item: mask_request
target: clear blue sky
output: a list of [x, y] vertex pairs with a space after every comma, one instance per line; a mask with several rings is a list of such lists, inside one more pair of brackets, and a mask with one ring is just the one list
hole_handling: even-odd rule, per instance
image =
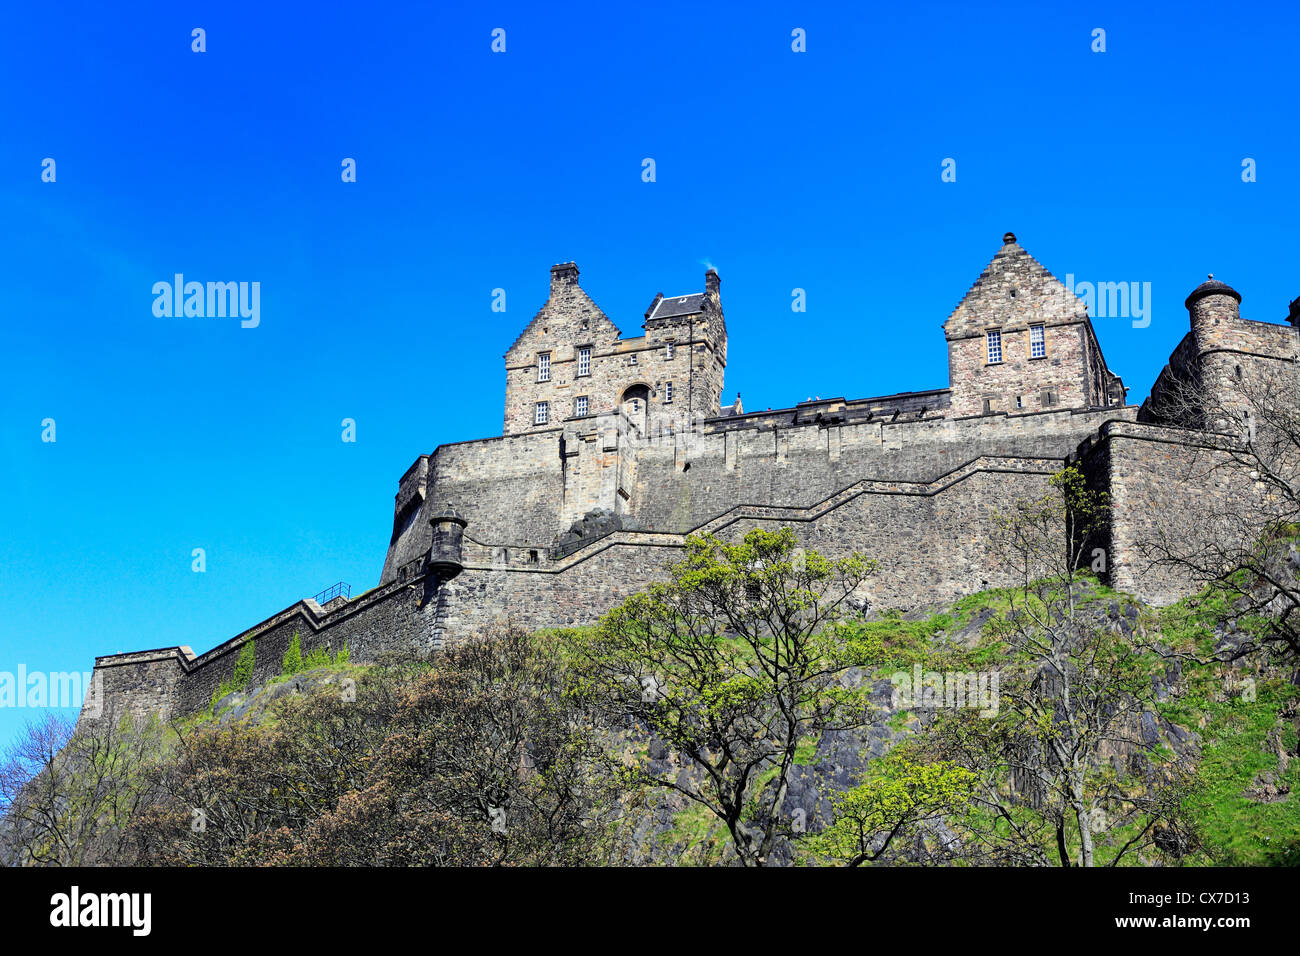
[[[653, 296], [701, 290], [706, 261], [719, 269], [730, 340], [725, 398], [741, 392], [747, 409], [786, 406], [812, 395], [857, 397], [947, 385], [946, 350], [939, 327], [1010, 231], [1057, 276], [1152, 283], [1153, 321], [1097, 320], [1102, 348], [1139, 403], [1187, 325], [1182, 298], [1210, 272], [1236, 286], [1247, 316], [1280, 322], [1300, 288], [1295, 232], [1300, 193], [1294, 5], [1097, 4], [1065, 12], [1045, 4], [654, 4], [292, 6], [227, 2], [212, 4], [13, 4], [0, 34], [0, 288], [4, 335], [0, 398], [0, 670], [89, 670], [96, 654], [187, 643], [200, 652], [340, 578], [362, 591], [378, 582], [398, 477], [437, 444], [501, 432], [504, 351], [545, 298], [550, 264], [576, 259], [585, 289], [629, 335]], [[154, 317], [152, 284], [180, 272], [192, 279], [261, 282], [261, 322]], [[32, 712], [0, 708], [0, 743]], [[807, 289], [807, 314], [790, 313], [792, 288]], [[358, 182], [340, 182], [342, 158], [357, 159]], [[207, 549], [207, 573], [191, 572], [192, 548]], [[192, 28], [206, 29], [207, 53], [191, 53]], [[357, 420], [357, 443], [340, 441], [343, 418]], [[791, 52], [792, 29], [807, 30], [807, 53]], [[57, 442], [41, 443], [42, 419], [56, 419]], [[957, 160], [957, 182], [941, 183], [941, 161]], [[644, 157], [656, 159], [657, 183], [641, 182]], [[506, 29], [506, 54], [490, 52], [495, 27]], [[1258, 182], [1240, 180], [1245, 157], [1257, 160]], [[56, 159], [56, 183], [41, 182], [43, 158]], [[496, 287], [507, 290], [506, 313], [490, 311]], [[1096, 27], [1106, 29], [1106, 53], [1090, 51]]]

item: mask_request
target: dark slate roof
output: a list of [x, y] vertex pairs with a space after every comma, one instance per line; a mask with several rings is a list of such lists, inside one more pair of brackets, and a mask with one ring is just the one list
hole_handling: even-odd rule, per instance
[[647, 319], [664, 318], [694, 314], [701, 312], [705, 293], [699, 293], [683, 296], [662, 298]]
[[1199, 285], [1185, 300], [1185, 307], [1189, 307], [1193, 303], [1201, 298], [1213, 294], [1222, 294], [1232, 296], [1239, 304], [1241, 300], [1241, 295], [1224, 282], [1214, 279], [1212, 274], [1207, 280]]

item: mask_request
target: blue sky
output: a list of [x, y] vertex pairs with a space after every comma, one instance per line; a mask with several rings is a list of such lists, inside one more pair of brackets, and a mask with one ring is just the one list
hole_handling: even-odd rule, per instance
[[[780, 4], [350, 5], [322, 10], [228, 2], [217, 4], [17, 5], [0, 33], [0, 286], [5, 346], [0, 358], [0, 671], [89, 670], [96, 654], [187, 643], [200, 652], [341, 578], [360, 591], [378, 582], [398, 477], [435, 445], [501, 432], [504, 351], [545, 298], [550, 264], [576, 259], [584, 287], [629, 336], [654, 295], [700, 291], [706, 262], [719, 269], [730, 338], [725, 400], [740, 391], [747, 409], [786, 406], [812, 395], [858, 397], [946, 385], [943, 323], [1010, 229], [1058, 277], [1152, 283], [1152, 324], [1097, 319], [1103, 351], [1138, 403], [1186, 328], [1182, 298], [1211, 271], [1239, 289], [1245, 316], [1280, 322], [1300, 288], [1294, 233], [1300, 186], [1293, 49], [1298, 16], [1291, 5], [1088, 4], [1065, 11], [1041, 4], [812, 5]], [[179, 272], [194, 280], [261, 282], [261, 325], [244, 330], [236, 319], [156, 318], [151, 287]], [[0, 707], [0, 743], [34, 712]], [[357, 160], [357, 183], [340, 181], [343, 157]], [[793, 288], [806, 289], [808, 312], [791, 314]], [[191, 572], [192, 548], [206, 548], [207, 573]], [[357, 421], [357, 442], [341, 442], [341, 419]], [[940, 182], [943, 159], [957, 160], [957, 182]], [[491, 53], [491, 30], [506, 30], [506, 53]], [[506, 289], [507, 312], [491, 312], [492, 289]], [[205, 29], [207, 52], [191, 52], [192, 28]], [[1244, 158], [1257, 161], [1257, 182], [1241, 182]], [[806, 30], [807, 53], [791, 51], [793, 29]], [[56, 160], [56, 182], [41, 182], [43, 158]], [[57, 442], [41, 442], [44, 418], [56, 420]], [[1091, 52], [1093, 29], [1106, 30], [1106, 52]], [[657, 182], [641, 181], [645, 157], [655, 159]]]

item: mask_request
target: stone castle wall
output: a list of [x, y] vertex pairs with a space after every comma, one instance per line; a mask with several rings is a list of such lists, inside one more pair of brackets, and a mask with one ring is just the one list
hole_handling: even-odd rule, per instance
[[185, 647], [97, 657], [91, 691], [83, 705], [81, 719], [116, 719], [126, 712], [137, 718], [153, 716], [163, 720], [205, 709], [211, 702], [214, 692], [232, 677], [241, 650], [248, 641], [255, 641], [254, 684], [261, 684], [282, 672], [283, 658], [296, 632], [303, 655], [321, 648], [337, 653], [346, 646], [351, 657], [359, 661], [372, 661], [387, 653], [426, 653], [440, 646], [436, 577], [421, 573], [407, 583], [393, 583], [349, 600], [338, 598], [324, 609], [308, 598], [195, 658]]
[[1133, 418], [1136, 408], [1081, 411], [1060, 411], [1018, 416], [998, 415], [968, 419], [922, 418], [916, 420], [794, 425], [777, 416], [755, 416], [748, 428], [729, 423], [688, 442], [654, 442], [638, 452], [638, 480], [632, 495], [632, 509], [637, 526], [653, 530], [687, 531], [737, 503], [808, 506], [864, 478], [931, 482], [978, 457], [1065, 459], [1083, 437], [1111, 418]]
[[1230, 443], [1198, 431], [1134, 422], [1111, 422], [1081, 448], [1075, 460], [1096, 487], [1109, 493], [1111, 510], [1108, 533], [1100, 544], [1106, 551], [1109, 585], [1157, 605], [1171, 604], [1199, 586], [1185, 572], [1163, 560], [1162, 542], [1190, 544], [1200, 539], [1233, 532], [1232, 527], [1216, 527], [1216, 522], [1242, 501], [1254, 497], [1258, 491], [1243, 469], [1234, 466], [1227, 450]]
[[[348, 647], [354, 661], [374, 660], [390, 652], [427, 654], [507, 621], [528, 629], [589, 624], [628, 596], [663, 578], [691, 532], [738, 536], [753, 528], [793, 527], [803, 543], [833, 557], [861, 551], [881, 567], [854, 598], [860, 607], [901, 608], [945, 604], [967, 593], [1013, 583], [989, 557], [995, 514], [1019, 500], [1052, 494], [1049, 478], [1067, 463], [1079, 464], [1091, 486], [1111, 495], [1112, 520], [1099, 539], [1111, 584], [1153, 603], [1168, 603], [1187, 593], [1193, 582], [1155, 562], [1142, 543], [1196, 521], [1193, 511], [1251, 493], [1238, 474], [1215, 474], [1225, 447], [1198, 422], [1172, 419], [1163, 400], [1180, 377], [1213, 384], [1226, 398], [1241, 381], [1292, 382], [1296, 374], [1296, 330], [1240, 318], [1237, 293], [1211, 281], [1188, 297], [1191, 327], [1140, 410], [1124, 403], [1123, 383], [1108, 369], [1083, 305], [1007, 235], [1001, 250], [945, 325], [951, 363], [949, 388], [856, 400], [818, 399], [792, 408], [749, 413], [719, 404], [727, 345], [716, 273], [707, 273], [705, 292], [651, 303], [643, 336], [626, 339], [579, 287], [573, 264], [553, 268], [551, 297], [506, 355], [507, 401], [503, 436], [443, 445], [416, 460], [398, 482], [390, 544], [378, 587], [350, 600], [302, 601], [198, 657], [182, 647], [97, 658], [95, 673], [102, 712], [172, 715], [204, 708], [232, 670], [245, 642], [256, 640], [256, 682], [275, 676], [294, 632], [304, 650]], [[562, 406], [575, 386], [592, 396], [588, 414], [533, 422], [536, 401]], [[574, 352], [586, 342], [594, 349], [590, 375], [577, 376]], [[987, 362], [987, 330], [1002, 330], [1003, 361]], [[1046, 355], [1029, 355], [1030, 327], [1043, 326]], [[551, 354], [551, 378], [538, 383], [537, 353]]]
[[[156, 714], [163, 717], [204, 709], [221, 683], [231, 677], [242, 645], [256, 640], [256, 683], [277, 675], [293, 634], [297, 633], [304, 653], [321, 646], [336, 652], [346, 644], [354, 661], [374, 660], [388, 651], [426, 653], [507, 622], [527, 628], [589, 624], [628, 596], [663, 578], [668, 564], [681, 556], [687, 533], [620, 529], [559, 558], [546, 549], [503, 545], [476, 540], [467, 529], [462, 551], [463, 571], [443, 582], [419, 559], [401, 568], [395, 581], [326, 610], [304, 600], [199, 657], [187, 660], [175, 650], [97, 658], [96, 672], [104, 674], [106, 713]], [[806, 545], [836, 557], [859, 551], [879, 562], [881, 571], [866, 583], [857, 598], [865, 606], [906, 608], [945, 603], [983, 588], [1013, 583], [987, 559], [994, 512], [1009, 500], [1037, 497], [1048, 492], [1047, 480], [1062, 464], [1058, 458], [984, 457], [968, 463], [931, 481], [860, 480], [823, 499], [798, 505], [735, 505], [691, 530], [737, 537], [752, 528], [793, 527]]]
[[440, 446], [423, 469], [412, 468], [412, 481], [425, 480], [418, 488], [403, 482], [395, 509], [399, 531], [392, 541], [380, 580], [391, 581], [399, 568], [429, 550], [428, 516], [448, 504], [465, 517], [476, 539], [501, 546], [544, 550], [554, 545], [557, 535], [588, 511], [602, 507], [622, 516], [625, 527], [684, 534], [737, 503], [807, 506], [865, 477], [931, 481], [981, 455], [1065, 459], [1083, 438], [1109, 419], [1133, 420], [1137, 408], [1059, 409], [1020, 415], [999, 414], [956, 419], [913, 410], [896, 417], [888, 409], [881, 415], [846, 404], [831, 414], [821, 413], [837, 403], [809, 403], [801, 408], [707, 420], [696, 428], [644, 437], [621, 418], [593, 419], [587, 428], [567, 427]]

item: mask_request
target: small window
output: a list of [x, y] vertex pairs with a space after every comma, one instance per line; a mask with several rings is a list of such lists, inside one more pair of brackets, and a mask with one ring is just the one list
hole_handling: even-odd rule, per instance
[[579, 396], [575, 399], [575, 416], [580, 417], [584, 417], [588, 415], [589, 400], [587, 395]]
[[1015, 407], [1018, 409], [1023, 409], [1023, 404], [1022, 397], [1018, 395], [1015, 398]]
[[578, 349], [577, 357], [577, 375], [581, 377], [590, 375], [591, 358], [591, 349], [588, 347]]
[[1045, 328], [1041, 325], [1035, 325], [1030, 327], [1030, 358], [1040, 358], [1045, 357]]
[[987, 342], [988, 364], [996, 364], [1002, 362], [1002, 335], [1001, 330], [989, 330], [987, 333]]
[[544, 401], [536, 403], [535, 412], [535, 424], [539, 425], [548, 423], [549, 417], [549, 403]]
[[673, 399], [673, 383], [669, 381], [665, 383], [665, 403], [671, 403]]
[[632, 353], [630, 357], [629, 364], [634, 365], [638, 364], [638, 357], [636, 353]]
[[538, 353], [538, 382], [546, 382], [550, 380], [551, 376], [551, 371], [550, 362], [551, 356], [549, 352]]
[[1058, 401], [1057, 393], [1055, 389], [1044, 389], [1041, 394], [1041, 403], [1043, 407], [1051, 407], [1056, 405]]
[[674, 343], [668, 343], [665, 348], [665, 356], [666, 360], [672, 360], [674, 355]]

